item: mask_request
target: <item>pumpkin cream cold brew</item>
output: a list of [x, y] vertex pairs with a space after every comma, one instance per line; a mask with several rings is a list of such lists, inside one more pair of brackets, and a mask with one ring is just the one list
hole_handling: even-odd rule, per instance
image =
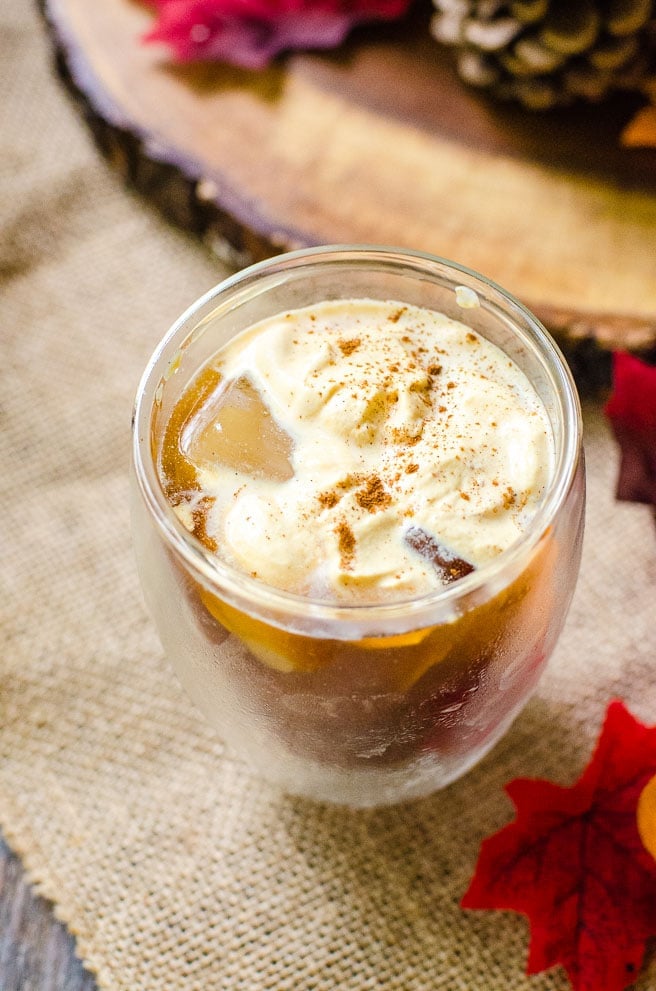
[[[352, 300], [322, 303], [269, 318], [236, 336], [206, 364], [179, 398], [165, 426], [158, 456], [160, 480], [179, 520], [219, 559], [262, 583], [308, 599], [308, 618], [316, 601], [348, 606], [413, 601], [465, 579], [511, 546], [531, 523], [553, 472], [553, 441], [548, 414], [522, 371], [502, 351], [465, 325], [433, 311], [391, 302]], [[249, 615], [189, 575], [182, 583], [206, 646], [234, 641], [220, 694], [231, 693], [271, 739], [271, 761], [290, 759], [301, 776], [304, 762], [334, 768], [336, 775], [362, 769], [373, 774], [393, 767], [410, 776], [426, 762], [439, 765], [442, 784], [461, 771], [465, 754], [481, 755], [504, 713], [515, 712], [544, 663], [553, 591], [554, 542], [547, 530], [521, 573], [486, 597], [474, 590], [448, 621], [395, 633], [366, 629], [359, 638], [335, 639], [292, 631]]]

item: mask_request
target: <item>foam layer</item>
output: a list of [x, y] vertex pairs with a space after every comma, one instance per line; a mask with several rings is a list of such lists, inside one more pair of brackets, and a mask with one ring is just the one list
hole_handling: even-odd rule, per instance
[[438, 313], [393, 302], [353, 300], [325, 302], [264, 321], [233, 340], [212, 362], [220, 380], [210, 399], [186, 421], [180, 442], [196, 473], [195, 486], [175, 501], [180, 519], [193, 530], [202, 507], [204, 535], [224, 559], [272, 586], [343, 601], [403, 598], [429, 591], [489, 561], [515, 541], [537, 510], [552, 468], [553, 446], [547, 413], [522, 371], [504, 354], [465, 325]]

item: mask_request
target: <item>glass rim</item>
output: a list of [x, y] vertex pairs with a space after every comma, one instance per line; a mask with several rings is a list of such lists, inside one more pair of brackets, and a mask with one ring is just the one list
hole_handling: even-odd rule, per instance
[[[132, 421], [132, 466], [141, 495], [161, 536], [183, 561], [221, 597], [250, 613], [283, 626], [281, 617], [303, 621], [352, 624], [354, 636], [359, 636], [364, 620], [369, 627], [374, 620], [386, 627], [403, 617], [408, 629], [431, 624], [430, 613], [445, 608], [499, 578], [533, 549], [554, 520], [571, 487], [578, 466], [582, 439], [581, 406], [572, 373], [558, 345], [534, 314], [502, 286], [470, 268], [434, 254], [404, 248], [359, 244], [337, 244], [305, 248], [277, 255], [251, 265], [222, 280], [198, 298], [176, 319], [154, 350], [142, 374], [135, 397]], [[384, 602], [345, 603], [307, 596], [271, 586], [218, 558], [184, 527], [172, 508], [161, 485], [151, 447], [151, 427], [157, 389], [173, 365], [182, 345], [195, 341], [209, 304], [219, 304], [221, 299], [265, 276], [312, 267], [320, 263], [371, 265], [376, 269], [413, 265], [428, 276], [432, 266], [464, 277], [471, 287], [500, 297], [518, 335], [537, 352], [559, 406], [563, 428], [561, 445], [556, 449], [553, 472], [541, 504], [527, 529], [504, 551], [459, 581], [415, 596]], [[344, 639], [342, 634], [334, 633], [335, 638]], [[524, 322], [520, 329], [517, 316]]]

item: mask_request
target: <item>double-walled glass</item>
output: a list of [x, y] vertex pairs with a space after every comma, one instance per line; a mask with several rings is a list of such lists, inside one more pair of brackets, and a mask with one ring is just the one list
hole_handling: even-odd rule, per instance
[[[166, 651], [187, 691], [228, 744], [269, 780], [296, 794], [359, 806], [389, 803], [426, 795], [459, 777], [486, 753], [510, 725], [531, 694], [560, 633], [572, 595], [579, 566], [584, 507], [580, 408], [569, 370], [549, 335], [529, 312], [502, 289], [469, 270], [426, 254], [370, 247], [333, 247], [294, 252], [254, 266], [222, 283], [192, 306], [169, 331], [148, 365], [137, 394], [133, 442], [133, 529], [139, 568], [146, 599]], [[165, 426], [176, 402], [202, 366], [234, 336], [260, 320], [290, 309], [338, 298], [392, 300], [438, 310], [463, 321], [506, 352], [525, 373], [546, 407], [555, 440], [554, 469], [542, 503], [523, 537], [494, 560], [454, 584], [410, 600], [361, 605], [337, 605], [274, 589], [229, 566], [200, 543], [178, 522], [159, 481], [157, 462]], [[461, 310], [462, 285], [476, 292], [480, 306]]]

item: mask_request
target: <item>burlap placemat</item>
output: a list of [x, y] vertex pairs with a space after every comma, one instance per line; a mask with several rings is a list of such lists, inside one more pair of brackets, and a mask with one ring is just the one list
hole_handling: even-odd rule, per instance
[[[644, 721], [656, 722], [653, 616], [656, 562], [653, 526], [646, 509], [613, 503], [615, 451], [598, 410], [589, 409], [586, 426], [590, 503], [582, 575], [566, 632], [535, 698], [496, 750], [465, 779], [430, 799], [405, 807], [355, 813], [282, 797], [224, 753], [221, 743], [188, 701], [163, 658], [139, 591], [130, 545], [127, 502], [128, 432], [132, 397], [142, 366], [160, 334], [184, 306], [224, 274], [197, 246], [171, 230], [109, 175], [53, 76], [41, 26], [22, 0], [5, 0], [0, 16], [1, 276], [0, 449], [2, 498], [0, 712], [0, 824], [36, 883], [77, 936], [79, 951], [105, 990], [304, 991], [562, 989], [568, 984], [560, 971], [530, 979], [523, 977], [528, 927], [516, 914], [462, 912], [457, 905], [472, 872], [481, 838], [507, 821], [512, 811], [501, 786], [515, 775], [548, 776], [566, 784], [574, 780], [588, 756], [608, 700], [620, 695]], [[636, 985], [643, 991], [656, 985], [656, 961]]]

